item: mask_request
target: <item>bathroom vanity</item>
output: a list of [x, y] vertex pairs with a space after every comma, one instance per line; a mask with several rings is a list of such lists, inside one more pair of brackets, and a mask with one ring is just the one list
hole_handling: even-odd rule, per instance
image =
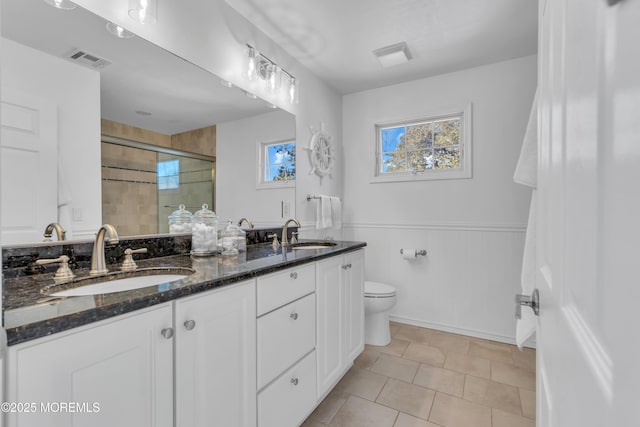
[[[181, 280], [124, 292], [51, 299], [50, 292], [73, 284], [55, 286], [51, 273], [5, 278], [4, 317], [10, 346], [7, 357], [7, 383], [5, 400], [16, 406], [6, 414], [7, 426], [129, 425], [142, 426], [203, 426], [208, 425], [278, 427], [299, 425], [344, 375], [364, 346], [364, 315], [363, 306], [364, 242], [339, 242], [331, 247], [310, 249], [274, 248], [268, 244], [252, 245], [238, 257], [192, 257], [182, 254], [138, 260], [139, 271], [148, 268], [189, 268], [194, 272]], [[86, 272], [75, 271], [79, 278]]]

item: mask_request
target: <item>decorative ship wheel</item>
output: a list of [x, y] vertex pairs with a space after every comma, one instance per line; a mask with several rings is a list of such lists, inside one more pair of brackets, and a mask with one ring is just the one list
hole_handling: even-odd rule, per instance
[[335, 150], [331, 136], [324, 130], [324, 123], [321, 122], [319, 130], [314, 130], [314, 128], [310, 127], [312, 134], [309, 148], [305, 148], [310, 151], [310, 159], [312, 168], [309, 174], [315, 173], [321, 177], [328, 175], [331, 175], [335, 157]]

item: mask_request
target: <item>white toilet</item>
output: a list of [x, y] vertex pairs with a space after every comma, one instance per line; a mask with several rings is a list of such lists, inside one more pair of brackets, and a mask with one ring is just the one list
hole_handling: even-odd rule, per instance
[[365, 343], [370, 345], [381, 346], [387, 345], [391, 341], [388, 315], [390, 310], [396, 303], [396, 289], [389, 285], [376, 282], [365, 281], [364, 286], [365, 330]]

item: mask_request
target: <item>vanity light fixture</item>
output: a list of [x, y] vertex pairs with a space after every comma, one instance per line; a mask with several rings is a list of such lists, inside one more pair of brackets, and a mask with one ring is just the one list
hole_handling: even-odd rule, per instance
[[258, 79], [265, 81], [265, 86], [268, 91], [274, 93], [278, 93], [281, 89], [283, 78], [288, 86], [289, 98], [290, 103], [294, 104], [298, 103], [298, 83], [296, 78], [273, 61], [261, 54], [251, 45], [247, 45], [248, 51], [248, 58], [246, 74], [247, 78], [251, 81]]
[[129, 0], [129, 8], [128, 13], [131, 18], [137, 22], [144, 24], [151, 23], [156, 23], [158, 18], [157, 12], [158, 10], [158, 0]]
[[406, 42], [399, 43], [387, 46], [374, 50], [373, 53], [384, 68], [406, 63], [413, 58]]
[[75, 9], [77, 5], [71, 1], [69, 0], [42, 0], [46, 3], [50, 5], [59, 9], [67, 10], [71, 10]]
[[106, 27], [107, 31], [111, 34], [119, 38], [125, 38], [123, 39], [133, 38], [134, 34], [131, 32], [116, 24], [112, 22], [107, 22]]

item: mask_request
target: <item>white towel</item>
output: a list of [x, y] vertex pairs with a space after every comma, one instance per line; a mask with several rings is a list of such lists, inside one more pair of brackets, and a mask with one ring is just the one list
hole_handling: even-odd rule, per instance
[[330, 199], [331, 210], [332, 228], [338, 229], [338, 230], [342, 228], [342, 203], [340, 198], [335, 196], [331, 196]]
[[317, 214], [316, 229], [324, 229], [332, 227], [331, 206], [330, 196], [320, 195], [317, 205]]
[[[521, 275], [521, 294], [526, 295], [531, 295], [536, 286], [536, 202], [537, 169], [538, 165], [537, 156], [537, 143], [538, 139], [537, 128], [537, 91], [533, 103], [519, 159], [514, 175], [514, 182], [533, 188], [531, 199], [525, 242]], [[516, 345], [521, 349], [525, 341], [535, 333], [537, 325], [537, 318], [531, 309], [522, 307], [522, 318], [516, 322]]]

